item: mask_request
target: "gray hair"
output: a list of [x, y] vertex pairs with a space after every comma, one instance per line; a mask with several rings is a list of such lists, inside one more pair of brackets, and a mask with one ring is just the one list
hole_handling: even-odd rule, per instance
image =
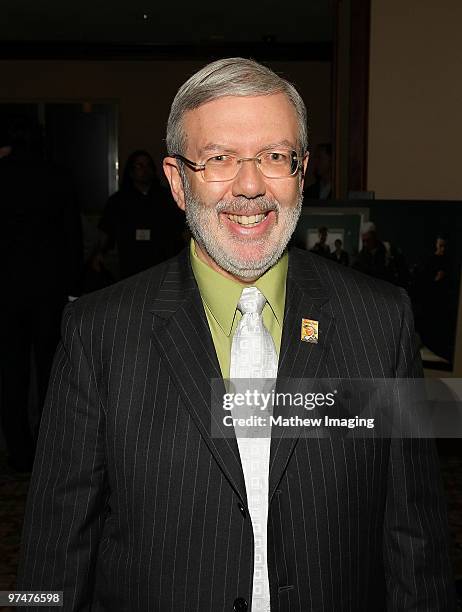
[[237, 57], [222, 59], [209, 64], [193, 75], [181, 86], [176, 95], [172, 104], [167, 125], [167, 131], [166, 142], [169, 155], [177, 153], [184, 153], [186, 146], [186, 135], [183, 130], [183, 117], [187, 111], [195, 109], [208, 102], [226, 96], [248, 96], [269, 95], [279, 93], [284, 93], [293, 105], [297, 115], [299, 127], [298, 144], [304, 154], [308, 147], [307, 110], [301, 96], [293, 85], [268, 68], [252, 60]]

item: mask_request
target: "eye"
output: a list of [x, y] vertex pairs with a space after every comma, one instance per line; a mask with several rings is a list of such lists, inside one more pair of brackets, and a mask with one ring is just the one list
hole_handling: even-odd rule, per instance
[[232, 160], [232, 157], [228, 155], [217, 155], [208, 159], [206, 163], [217, 165], [219, 164], [228, 163]]
[[267, 153], [267, 157], [269, 161], [274, 162], [278, 162], [283, 163], [287, 161], [289, 156], [285, 153], [274, 151]]

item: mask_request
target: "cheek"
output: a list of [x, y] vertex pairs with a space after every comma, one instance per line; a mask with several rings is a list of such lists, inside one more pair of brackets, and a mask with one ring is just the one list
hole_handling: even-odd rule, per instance
[[214, 207], [220, 201], [227, 198], [228, 195], [233, 196], [229, 192], [229, 188], [228, 184], [220, 183], [206, 183], [197, 181], [191, 185], [193, 194], [200, 199], [201, 202], [208, 207]]
[[283, 208], [295, 208], [298, 202], [301, 192], [301, 183], [299, 179], [298, 179], [289, 186], [279, 187], [274, 189], [272, 194], [279, 203]]

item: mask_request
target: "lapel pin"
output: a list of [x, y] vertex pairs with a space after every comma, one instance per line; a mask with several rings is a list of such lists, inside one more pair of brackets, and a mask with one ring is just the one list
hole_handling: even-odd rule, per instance
[[306, 319], [302, 319], [301, 326], [301, 340], [305, 342], [314, 343], [318, 343], [318, 337], [319, 325], [318, 321], [314, 320]]

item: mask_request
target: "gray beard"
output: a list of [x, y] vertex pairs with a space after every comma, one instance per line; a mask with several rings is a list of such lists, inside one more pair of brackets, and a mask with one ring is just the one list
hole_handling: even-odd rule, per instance
[[[215, 262], [219, 267], [236, 277], [245, 280], [255, 280], [276, 264], [281, 257], [296, 227], [302, 209], [303, 196], [300, 191], [295, 207], [281, 211], [281, 206], [277, 200], [262, 196], [249, 200], [243, 196], [218, 202], [214, 209], [208, 209], [198, 197], [193, 194], [187, 181], [184, 181], [185, 207], [186, 219], [191, 233], [195, 240]], [[284, 223], [283, 230], [273, 252], [258, 260], [247, 260], [224, 251], [217, 239], [209, 232], [209, 219], [212, 214], [216, 214], [218, 221], [220, 212], [225, 211], [236, 214], [245, 214], [256, 207], [263, 213], [272, 210], [276, 211], [277, 223]], [[245, 239], [236, 239], [235, 240], [237, 250], [240, 244], [245, 244]], [[267, 239], [262, 239], [263, 243]]]

